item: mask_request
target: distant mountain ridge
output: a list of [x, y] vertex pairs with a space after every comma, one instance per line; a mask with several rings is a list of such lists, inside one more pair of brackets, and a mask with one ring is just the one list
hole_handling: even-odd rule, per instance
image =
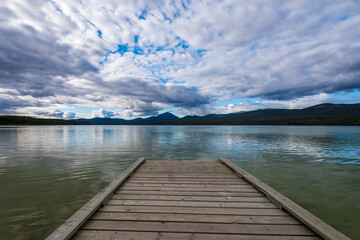
[[211, 114], [204, 116], [186, 116], [182, 118], [179, 118], [173, 114], [168, 112], [155, 116], [147, 118], [140, 118], [131, 120], [103, 118], [83, 119], [79, 119], [74, 121], [83, 121], [98, 125], [154, 125], [360, 125], [360, 104], [334, 104], [326, 103], [302, 109], [263, 109], [245, 112], [225, 114]]
[[169, 112], [165, 113], [147, 118], [139, 118], [131, 120], [120, 119], [110, 118], [102, 118], [82, 119], [77, 119], [74, 121], [88, 122], [95, 125], [153, 125], [151, 124], [158, 125], [167, 124], [168, 122], [172, 122], [177, 120], [181, 118], [179, 118], [173, 114]]
[[70, 120], [54, 119], [46, 119], [18, 116], [0, 116], [0, 125], [86, 125], [90, 124], [97, 125], [353, 125], [360, 126], [360, 103], [356, 104], [334, 104], [326, 103], [302, 109], [263, 109], [251, 111], [226, 114], [211, 114], [203, 116], [187, 116], [180, 118], [169, 112], [147, 118], [139, 118], [130, 120], [111, 118], [103, 118], [81, 119]]

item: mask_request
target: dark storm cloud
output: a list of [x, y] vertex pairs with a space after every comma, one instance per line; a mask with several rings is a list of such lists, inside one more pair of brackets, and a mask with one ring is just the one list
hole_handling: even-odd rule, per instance
[[5, 29], [0, 25], [0, 63], [2, 67], [0, 72], [2, 77], [6, 77], [12, 79], [18, 79], [20, 73], [34, 74], [50, 76], [63, 76], [80, 74], [87, 71], [96, 71], [98, 70], [85, 59], [81, 59], [81, 56], [74, 56], [69, 45], [56, 43], [57, 38], [51, 38], [48, 36], [44, 36], [27, 25], [18, 30]]
[[17, 90], [22, 94], [37, 97], [53, 96], [65, 89], [65, 80], [59, 80], [59, 77], [76, 76], [80, 76], [85, 73], [98, 71], [98, 69], [91, 64], [78, 52], [74, 51], [69, 44], [59, 43], [57, 36], [52, 34], [51, 25], [41, 33], [34, 27], [25, 23], [15, 28], [6, 24], [5, 18], [22, 18], [14, 14], [12, 10], [1, 7], [0, 12], [7, 14], [2, 16], [0, 21], [4, 23], [0, 25], [0, 87]]
[[25, 100], [20, 98], [14, 94], [12, 95], [8, 95], [8, 97], [2, 97], [0, 94], [0, 114], [14, 114], [18, 111], [15, 110], [27, 107], [42, 107], [43, 105], [41, 102]]
[[[161, 110], [161, 108], [154, 107], [151, 103], [155, 102], [172, 105], [178, 107], [183, 107], [190, 108], [197, 107], [211, 103], [211, 97], [200, 93], [196, 87], [187, 87], [175, 85], [161, 85], [153, 83], [136, 78], [126, 78], [113, 82], [100, 82], [100, 87], [105, 87], [105, 89], [111, 89], [110, 95], [117, 94], [124, 96], [128, 96], [132, 99], [137, 99], [131, 102], [131, 108], [136, 112], [144, 112]], [[143, 104], [138, 104], [139, 101]]]

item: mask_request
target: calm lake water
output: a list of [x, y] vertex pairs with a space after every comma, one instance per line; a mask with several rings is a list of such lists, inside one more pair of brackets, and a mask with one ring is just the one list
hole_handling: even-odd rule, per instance
[[360, 127], [262, 126], [30, 126], [20, 127], [0, 127], [0, 239], [43, 239], [101, 189], [105, 186], [138, 158], [144, 156], [149, 160], [215, 160], [221, 156], [226, 157], [347, 235], [354, 239], [360, 239]]

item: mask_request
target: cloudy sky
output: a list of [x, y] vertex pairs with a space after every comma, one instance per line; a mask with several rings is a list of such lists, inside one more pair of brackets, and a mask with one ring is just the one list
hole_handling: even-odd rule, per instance
[[65, 118], [88, 117], [109, 117], [132, 118], [170, 111], [180, 116], [191, 114], [225, 113], [263, 108], [301, 108], [324, 102], [343, 103], [360, 103], [360, 3], [356, 0], [315, 1], [311, 0], [282, 1], [254, 0], [250, 1], [232, 0], [216, 1], [106, 0], [2, 0], [0, 7], [0, 114], [10, 114]]

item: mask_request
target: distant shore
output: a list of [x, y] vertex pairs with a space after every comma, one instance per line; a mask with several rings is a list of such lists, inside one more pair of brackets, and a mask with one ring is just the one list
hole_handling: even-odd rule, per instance
[[146, 118], [138, 118], [130, 120], [115, 118], [102, 118], [80, 119], [67, 120], [59, 119], [49, 119], [20, 116], [0, 116], [0, 125], [321, 125], [352, 126], [360, 126], [360, 104], [331, 104], [322, 104], [302, 109], [263, 109], [251, 111], [226, 114], [211, 114], [203, 116], [187, 116], [180, 118], [173, 114], [168, 112]]
[[50, 119], [38, 118], [23, 116], [0, 116], [0, 125], [92, 125], [92, 124], [88, 122], [74, 121], [70, 120], [54, 119]]

